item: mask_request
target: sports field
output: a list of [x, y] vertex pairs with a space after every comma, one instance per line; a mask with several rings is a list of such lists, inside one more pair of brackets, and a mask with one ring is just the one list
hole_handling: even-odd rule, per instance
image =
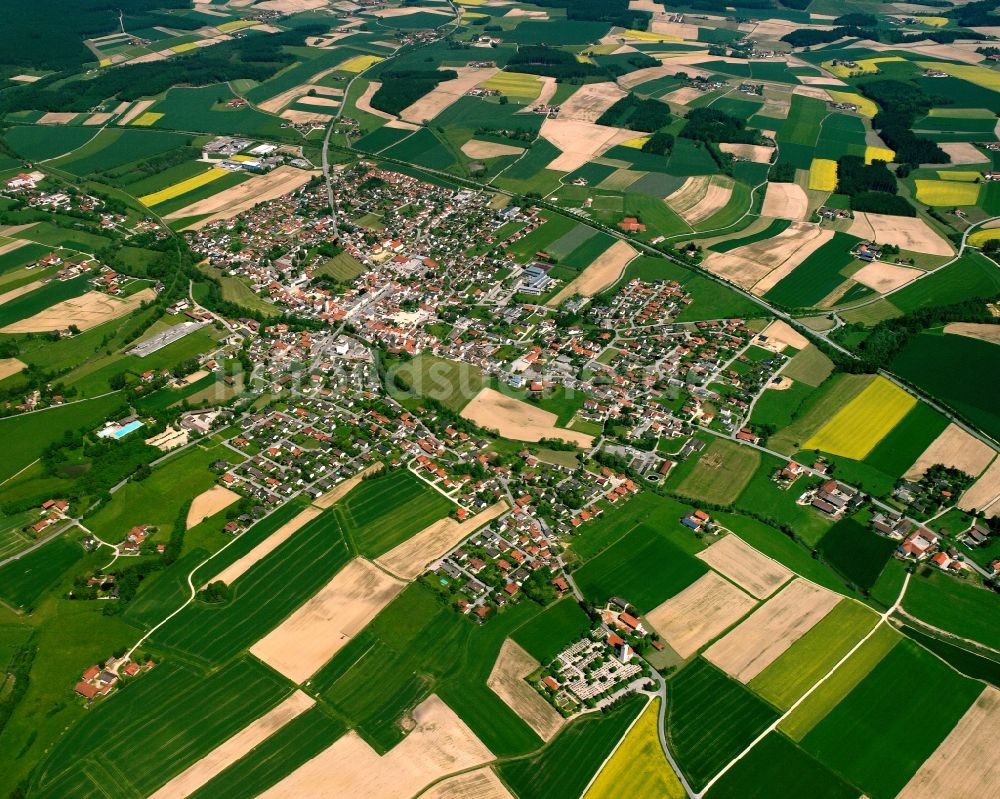
[[152, 193], [140, 196], [139, 201], [148, 206], [154, 206], [206, 185], [231, 173], [225, 170], [214, 167], [185, 180], [174, 184]]
[[910, 410], [916, 403], [916, 399], [884, 378], [877, 377], [803, 444], [802, 449], [816, 449], [857, 460], [863, 460], [875, 446]]
[[664, 756], [658, 738], [658, 719], [660, 700], [658, 696], [648, 705], [584, 795], [584, 799], [616, 799], [621, 796], [654, 797], [661, 799], [684, 799], [686, 795], [679, 781]]
[[406, 469], [393, 472], [385, 472], [376, 477], [365, 480], [334, 508], [348, 539], [362, 555], [373, 558], [384, 554], [434, 522], [444, 517], [454, 507], [452, 503]]
[[813, 158], [810, 166], [808, 188], [811, 190], [828, 191], [832, 191], [836, 188], [837, 182], [837, 161], [824, 158]]

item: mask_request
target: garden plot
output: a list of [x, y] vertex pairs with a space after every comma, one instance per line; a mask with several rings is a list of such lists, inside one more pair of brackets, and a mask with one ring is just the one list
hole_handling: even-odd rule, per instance
[[399, 115], [403, 120], [418, 124], [435, 118], [470, 90], [499, 72], [498, 68], [456, 67], [454, 69], [458, 74], [457, 78], [440, 83], [429, 93], [401, 111]]
[[556, 307], [564, 300], [578, 294], [582, 296], [591, 297], [614, 284], [620, 277], [628, 263], [637, 255], [637, 251], [626, 241], [618, 240], [595, 260], [578, 276], [557, 293], [546, 305]]
[[714, 572], [707, 572], [692, 584], [645, 615], [645, 619], [680, 657], [688, 658], [750, 612], [757, 604], [753, 598]]
[[471, 769], [492, 760], [494, 756], [459, 717], [436, 696], [432, 695], [413, 710], [413, 728], [402, 742], [381, 756], [355, 732], [351, 731], [261, 795], [265, 799], [299, 799], [305, 795], [314, 799], [341, 799], [346, 796], [363, 796], [367, 799], [397, 799], [402, 796], [415, 796], [426, 786], [447, 775]]
[[224, 219], [229, 219], [251, 208], [256, 204], [272, 200], [298, 189], [320, 172], [313, 170], [302, 170], [288, 165], [279, 167], [264, 175], [259, 175], [178, 210], [165, 216], [168, 220], [199, 216], [204, 217], [186, 228], [196, 230], [212, 222]]
[[919, 479], [931, 465], [939, 464], [959, 469], [969, 475], [975, 477], [983, 473], [995, 455], [993, 449], [958, 426], [952, 423], [931, 443], [904, 475], [908, 479]]
[[222, 486], [216, 485], [194, 498], [188, 511], [185, 528], [189, 529], [211, 516], [217, 513], [236, 502], [240, 500], [240, 495]]
[[761, 212], [761, 216], [795, 220], [804, 220], [809, 214], [809, 200], [804, 189], [798, 183], [780, 183], [768, 182]]
[[910, 282], [923, 274], [922, 270], [878, 261], [874, 261], [867, 264], [850, 276], [853, 280], [872, 289], [881, 294], [892, 291]]
[[560, 106], [559, 115], [559, 120], [573, 120], [592, 123], [597, 121], [608, 108], [628, 94], [615, 83], [610, 81], [583, 85]]
[[665, 199], [666, 203], [684, 219], [688, 224], [693, 225], [708, 218], [726, 206], [732, 196], [733, 180], [725, 176], [716, 175], [712, 176], [695, 176], [687, 178], [683, 185]]
[[501, 500], [480, 513], [460, 523], [449, 517], [435, 522], [377, 559], [376, 563], [393, 574], [407, 580], [416, 579], [431, 562], [441, 557], [476, 530], [504, 513], [508, 508], [507, 502]]
[[555, 119], [545, 118], [539, 134], [563, 152], [549, 164], [546, 168], [560, 171], [571, 172], [588, 163], [612, 147], [630, 139], [636, 135], [633, 131], [581, 121], [561, 118]]
[[524, 680], [542, 665], [509, 637], [504, 642], [486, 685], [495, 693], [547, 743], [563, 726], [565, 719], [552, 705]]
[[924, 220], [916, 217], [907, 217], [861, 212], [857, 212], [848, 233], [859, 238], [893, 244], [907, 251], [943, 256], [953, 255], [953, 249], [949, 242], [932, 230]]
[[331, 581], [282, 623], [250, 648], [250, 653], [296, 683], [304, 682], [329, 660], [384, 608], [405, 586], [404, 582], [391, 577], [365, 559], [355, 558], [336, 574]]
[[996, 796], [1000, 778], [1000, 758], [996, 757], [996, 744], [1000, 737], [1000, 691], [988, 685], [980, 696], [898, 795], [898, 799], [963, 799], [974, 796], [981, 797]]
[[557, 416], [525, 402], [506, 396], [491, 388], [484, 388], [461, 410], [461, 416], [487, 429], [497, 430], [502, 437], [514, 440], [534, 442], [544, 438], [557, 438], [584, 447], [592, 446], [594, 437], [577, 432], [556, 427]]
[[319, 516], [322, 512], [319, 508], [309, 507], [297, 515], [236, 561], [229, 565], [209, 582], [221, 581], [226, 584], [230, 585], [257, 563], [277, 548], [307, 523]]
[[730, 534], [696, 555], [714, 569], [737, 584], [757, 599], [766, 599], [793, 577], [793, 573], [787, 568], [751, 547], [734, 534]]
[[828, 613], [842, 599], [839, 595], [805, 580], [799, 577], [754, 613], [743, 623], [705, 651], [705, 658], [739, 681], [746, 683], [766, 668]]
[[301, 691], [295, 691], [289, 698], [259, 718], [217, 747], [191, 766], [172, 779], [150, 796], [150, 799], [172, 799], [191, 795], [228, 767], [235, 763], [270, 736], [275, 733], [315, 704], [315, 700]]
[[823, 230], [817, 226], [798, 222], [793, 224], [774, 237], [742, 246], [725, 253], [712, 252], [704, 261], [704, 267], [715, 274], [728, 279], [746, 289], [753, 289], [756, 294], [763, 294], [802, 263], [813, 252], [832, 238], [834, 232]]
[[154, 300], [156, 296], [155, 290], [146, 288], [127, 298], [122, 299], [95, 291], [88, 292], [78, 297], [60, 302], [32, 316], [6, 326], [0, 332], [7, 333], [38, 333], [64, 329], [72, 325], [84, 331], [126, 315], [139, 308], [142, 302]]

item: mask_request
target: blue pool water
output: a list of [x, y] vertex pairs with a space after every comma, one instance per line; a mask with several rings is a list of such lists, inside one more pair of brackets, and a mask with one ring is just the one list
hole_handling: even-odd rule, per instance
[[120, 439], [139, 428], [143, 426], [143, 422], [136, 420], [120, 428], [111, 435], [116, 439]]

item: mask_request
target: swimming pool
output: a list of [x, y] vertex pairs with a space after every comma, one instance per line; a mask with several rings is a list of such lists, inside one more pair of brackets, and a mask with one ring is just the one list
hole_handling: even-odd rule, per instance
[[139, 428], [143, 426], [143, 422], [136, 420], [116, 430], [112, 435], [116, 439], [120, 439]]

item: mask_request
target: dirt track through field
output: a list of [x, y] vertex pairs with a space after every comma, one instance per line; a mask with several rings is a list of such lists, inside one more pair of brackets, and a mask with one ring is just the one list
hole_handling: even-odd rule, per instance
[[565, 723], [563, 716], [523, 679], [540, 667], [540, 663], [511, 639], [507, 638], [504, 642], [486, 685], [495, 693], [547, 743]]
[[494, 756], [459, 717], [436, 696], [432, 695], [413, 710], [415, 726], [401, 742], [382, 756], [352, 730], [314, 758], [308, 761], [261, 795], [261, 799], [343, 799], [348, 796], [366, 799], [396, 799], [415, 796], [424, 787], [446, 775], [471, 769], [492, 760]]
[[774, 661], [830, 611], [841, 600], [841, 596], [799, 577], [761, 607], [739, 626], [704, 652], [707, 659], [727, 673], [745, 684], [756, 676]]
[[620, 277], [626, 266], [638, 253], [627, 241], [618, 240], [545, 304], [550, 307], [557, 307], [562, 301], [577, 294], [587, 297], [591, 297], [614, 284]]
[[379, 462], [370, 465], [353, 476], [344, 480], [329, 491], [314, 500], [312, 504], [317, 508], [326, 509], [330, 507], [349, 493], [355, 487], [360, 484], [365, 477], [380, 471], [383, 467], [383, 463]]
[[156, 299], [156, 293], [152, 289], [146, 288], [127, 298], [122, 299], [95, 291], [88, 292], [78, 297], [58, 303], [28, 318], [19, 321], [0, 329], [4, 333], [18, 333], [47, 332], [66, 328], [73, 325], [83, 331], [126, 315], [139, 307], [143, 301]]
[[744, 589], [753, 596], [762, 600], [770, 596], [792, 577], [793, 573], [782, 565], [752, 548], [736, 535], [730, 534], [696, 555], [697, 557]]
[[355, 558], [336, 574], [332, 580], [282, 623], [249, 649], [252, 654], [294, 682], [301, 683], [310, 677], [328, 661], [405, 587], [405, 582], [390, 577], [370, 562], [362, 558]]
[[495, 519], [508, 509], [507, 503], [501, 500], [478, 514], [460, 523], [449, 517], [433, 523], [377, 559], [376, 563], [393, 574], [405, 580], [413, 580], [421, 574], [429, 564], [443, 556], [477, 529]]
[[645, 619], [680, 657], [687, 658], [718, 636], [752, 610], [757, 604], [753, 598], [714, 572], [707, 572], [692, 584], [645, 615]]
[[320, 172], [313, 170], [302, 170], [285, 164], [264, 175], [255, 176], [244, 182], [187, 206], [166, 216], [165, 219], [178, 219], [209, 214], [206, 218], [199, 220], [185, 229], [196, 230], [215, 221], [232, 218], [260, 203], [275, 199], [298, 189]]
[[594, 437], [555, 426], [557, 416], [533, 405], [504, 395], [492, 388], [484, 388], [461, 410], [461, 416], [485, 428], [496, 430], [504, 437], [519, 441], [536, 442], [543, 438], [556, 438], [584, 447], [592, 446]]
[[199, 495], [193, 500], [188, 512], [186, 522], [186, 529], [190, 529], [202, 521], [240, 500], [240, 495], [222, 486], [216, 485]]
[[319, 508], [309, 507], [294, 517], [256, 546], [249, 552], [227, 567], [208, 582], [222, 581], [230, 586], [234, 582], [254, 565], [268, 555], [308, 522], [319, 516], [322, 512]]
[[315, 700], [301, 691], [296, 690], [289, 698], [244, 728], [175, 777], [150, 796], [149, 799], [177, 799], [191, 795], [228, 767], [237, 761], [265, 740], [315, 704]]
[[966, 799], [973, 797], [988, 799], [1000, 797], [1000, 760], [997, 756], [996, 747], [1000, 737], [1000, 691], [992, 686], [988, 686], [898, 795], [897, 799]]
[[926, 449], [904, 475], [908, 479], [919, 479], [932, 465], [939, 464], [958, 469], [973, 477], [980, 475], [988, 466], [996, 454], [993, 449], [951, 422], [945, 429]]

